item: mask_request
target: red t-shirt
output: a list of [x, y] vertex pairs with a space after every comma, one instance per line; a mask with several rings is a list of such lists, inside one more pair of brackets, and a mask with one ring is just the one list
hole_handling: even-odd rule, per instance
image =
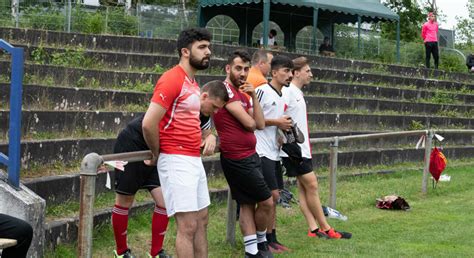
[[170, 154], [178, 154], [190, 156], [200, 156], [200, 151], [201, 135], [199, 113], [200, 115], [200, 89], [196, 81], [188, 78], [184, 70], [178, 65], [161, 75], [156, 85], [151, 101], [160, 105], [167, 110], [159, 125], [160, 141], [160, 152]]
[[[256, 138], [254, 132], [247, 131], [239, 121], [224, 107], [220, 109], [214, 116], [213, 120], [220, 140], [220, 147], [222, 155], [226, 158], [238, 160], [248, 157], [256, 153]], [[238, 100], [246, 112], [251, 108], [250, 102], [244, 94], [238, 90], [228, 82], [223, 82], [226, 86], [229, 96], [228, 104]]]

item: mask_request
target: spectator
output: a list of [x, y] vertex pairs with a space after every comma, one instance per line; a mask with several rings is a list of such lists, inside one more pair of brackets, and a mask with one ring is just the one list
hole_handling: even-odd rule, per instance
[[466, 59], [466, 65], [468, 69], [469, 72], [474, 72], [474, 53], [472, 53], [468, 55]]
[[260, 49], [255, 52], [252, 57], [251, 63], [251, 67], [248, 74], [247, 81], [255, 87], [255, 88], [268, 83], [267, 77], [270, 71], [270, 65], [273, 58], [273, 54], [266, 50]]
[[423, 24], [421, 34], [424, 41], [425, 46], [426, 60], [426, 68], [430, 68], [430, 58], [432, 53], [434, 60], [434, 69], [438, 69], [439, 60], [438, 43], [438, 24], [436, 21], [435, 14], [431, 12], [428, 15], [428, 21]]
[[[271, 29], [268, 35], [268, 46], [271, 48], [278, 48], [277, 41], [276, 43], [275, 38], [277, 34], [277, 33], [275, 29]], [[259, 41], [259, 43], [260, 47], [264, 47], [263, 44], [264, 44], [263, 39], [263, 37], [261, 37]]]
[[31, 226], [26, 222], [20, 219], [12, 217], [8, 215], [0, 213], [0, 238], [6, 238], [13, 239], [17, 240], [17, 245], [7, 248], [3, 249], [1, 257], [4, 258], [22, 258], [27, 256], [27, 253], [31, 243], [33, 235], [33, 230]]
[[319, 47], [319, 54], [323, 56], [335, 57], [335, 51], [332, 45], [330, 44], [329, 37], [325, 36], [323, 42]]

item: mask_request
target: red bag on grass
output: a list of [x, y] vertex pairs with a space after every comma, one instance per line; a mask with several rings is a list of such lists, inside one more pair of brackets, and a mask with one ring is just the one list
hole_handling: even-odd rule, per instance
[[447, 160], [443, 153], [436, 147], [434, 147], [430, 155], [430, 161], [429, 170], [432, 176], [435, 180], [437, 183], [439, 179], [441, 174], [445, 168], [447, 164]]

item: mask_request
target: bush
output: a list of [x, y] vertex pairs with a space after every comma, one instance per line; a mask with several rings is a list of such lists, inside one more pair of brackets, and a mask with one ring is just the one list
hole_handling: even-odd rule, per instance
[[65, 17], [61, 11], [58, 8], [54, 7], [31, 6], [26, 8], [22, 15], [23, 15], [22, 19], [25, 23], [24, 26], [36, 29], [55, 30], [62, 30], [65, 25]]
[[109, 11], [108, 20], [108, 31], [115, 34], [124, 35], [138, 35], [138, 21], [137, 17], [125, 14], [123, 8], [113, 8], [112, 11]]
[[85, 33], [90, 33], [97, 34], [101, 33], [105, 31], [105, 14], [101, 11], [95, 11], [91, 12], [86, 10], [80, 6], [77, 6], [73, 11], [71, 16], [73, 17], [72, 26], [72, 30]]

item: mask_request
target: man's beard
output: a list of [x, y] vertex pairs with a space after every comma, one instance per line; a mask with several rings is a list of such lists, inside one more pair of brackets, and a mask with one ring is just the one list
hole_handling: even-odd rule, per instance
[[240, 79], [240, 78], [235, 77], [231, 72], [229, 75], [229, 79], [234, 87], [240, 87], [242, 84], [243, 86], [243, 84]]
[[208, 57], [204, 57], [203, 59], [199, 60], [196, 58], [194, 56], [191, 51], [190, 59], [189, 63], [191, 64], [189, 65], [197, 70], [202, 70], [207, 69], [210, 65], [210, 58]]

